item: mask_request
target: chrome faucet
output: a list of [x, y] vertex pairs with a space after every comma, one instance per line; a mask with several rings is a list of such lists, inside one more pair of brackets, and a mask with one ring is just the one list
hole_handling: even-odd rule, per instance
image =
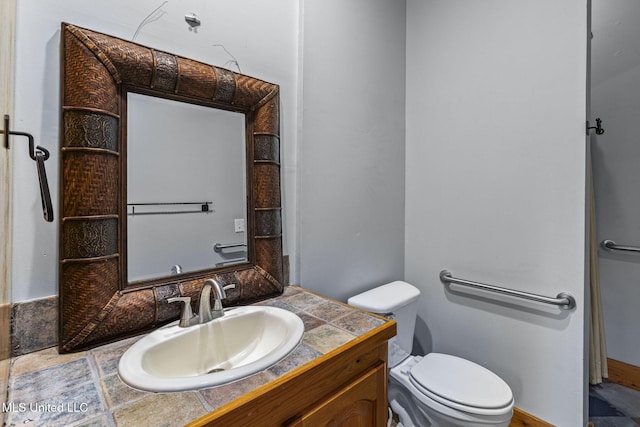
[[[223, 316], [224, 314], [221, 300], [226, 298], [226, 290], [236, 288], [235, 284], [223, 286], [215, 279], [208, 279], [205, 283], [200, 294], [199, 312], [197, 315], [193, 313], [190, 305], [191, 297], [175, 297], [166, 299], [167, 303], [180, 302], [184, 303], [179, 323], [179, 327], [187, 327], [199, 324], [203, 324], [215, 319]], [[214, 305], [212, 310], [210, 301], [212, 289], [214, 294]]]
[[[231, 289], [235, 289], [236, 285], [234, 284], [223, 286], [215, 279], [207, 279], [205, 282], [200, 295], [200, 299], [199, 320], [201, 324], [223, 316], [224, 314], [221, 300], [226, 298], [226, 290]], [[212, 310], [210, 300], [210, 296], [212, 289], [214, 296], [214, 305]]]

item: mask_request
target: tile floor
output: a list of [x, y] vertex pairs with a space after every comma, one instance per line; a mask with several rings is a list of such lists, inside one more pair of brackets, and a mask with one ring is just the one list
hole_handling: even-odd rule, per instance
[[636, 427], [640, 426], [640, 391], [636, 390], [612, 383], [604, 383], [596, 386], [590, 386], [589, 399], [590, 410], [589, 419], [596, 427]]
[[[640, 391], [628, 388], [617, 384], [609, 383], [604, 383], [596, 386], [590, 386], [589, 398], [590, 412], [589, 421], [593, 423], [595, 427], [636, 427], [640, 426]], [[398, 423], [398, 418], [395, 414], [390, 427], [396, 427]]]

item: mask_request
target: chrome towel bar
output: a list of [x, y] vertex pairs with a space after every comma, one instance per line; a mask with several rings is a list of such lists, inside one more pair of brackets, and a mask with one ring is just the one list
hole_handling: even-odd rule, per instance
[[247, 258], [235, 258], [237, 259], [232, 259], [221, 262], [215, 264], [216, 267], [220, 267], [225, 266], [231, 264], [235, 264], [248, 261], [247, 260]]
[[576, 303], [573, 296], [564, 292], [559, 293], [555, 298], [545, 296], [536, 294], [519, 291], [496, 286], [453, 277], [450, 271], [444, 270], [443, 269], [440, 273], [440, 279], [443, 284], [455, 284], [468, 286], [502, 294], [557, 306], [562, 309], [570, 310], [576, 307]]
[[216, 243], [213, 247], [214, 251], [217, 252], [222, 252], [223, 248], [224, 249], [239, 247], [247, 247], [246, 243], [240, 242], [238, 243], [234, 243], [226, 244]]
[[601, 243], [602, 248], [610, 251], [614, 250], [632, 252], [640, 252], [640, 248], [638, 247], [621, 245], [617, 245], [614, 241], [610, 240], [606, 239], [608, 240], [603, 240]]
[[[203, 202], [176, 202], [142, 203], [127, 203], [127, 208], [131, 207], [130, 212], [128, 209], [128, 215], [168, 215], [175, 214], [198, 213], [210, 213], [215, 212], [211, 206], [213, 202], [207, 201]], [[198, 205], [201, 209], [185, 210], [168, 210], [158, 211], [152, 210], [157, 206], [186, 206], [189, 205]], [[136, 207], [144, 207], [141, 209], [152, 209], [145, 211], [136, 211]]]

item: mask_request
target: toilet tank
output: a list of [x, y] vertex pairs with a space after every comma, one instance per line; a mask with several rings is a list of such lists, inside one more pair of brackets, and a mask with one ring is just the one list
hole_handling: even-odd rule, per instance
[[348, 299], [347, 304], [391, 318], [397, 322], [397, 335], [389, 343], [389, 363], [391, 367], [395, 366], [411, 354], [417, 310], [417, 301], [421, 292], [415, 287], [403, 281], [395, 281], [354, 296]]

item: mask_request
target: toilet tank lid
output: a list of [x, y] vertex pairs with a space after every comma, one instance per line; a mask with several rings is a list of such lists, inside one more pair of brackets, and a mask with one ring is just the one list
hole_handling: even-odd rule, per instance
[[420, 295], [420, 291], [412, 285], [403, 281], [395, 281], [354, 296], [348, 299], [348, 304], [371, 312], [381, 314], [390, 313], [417, 300]]

